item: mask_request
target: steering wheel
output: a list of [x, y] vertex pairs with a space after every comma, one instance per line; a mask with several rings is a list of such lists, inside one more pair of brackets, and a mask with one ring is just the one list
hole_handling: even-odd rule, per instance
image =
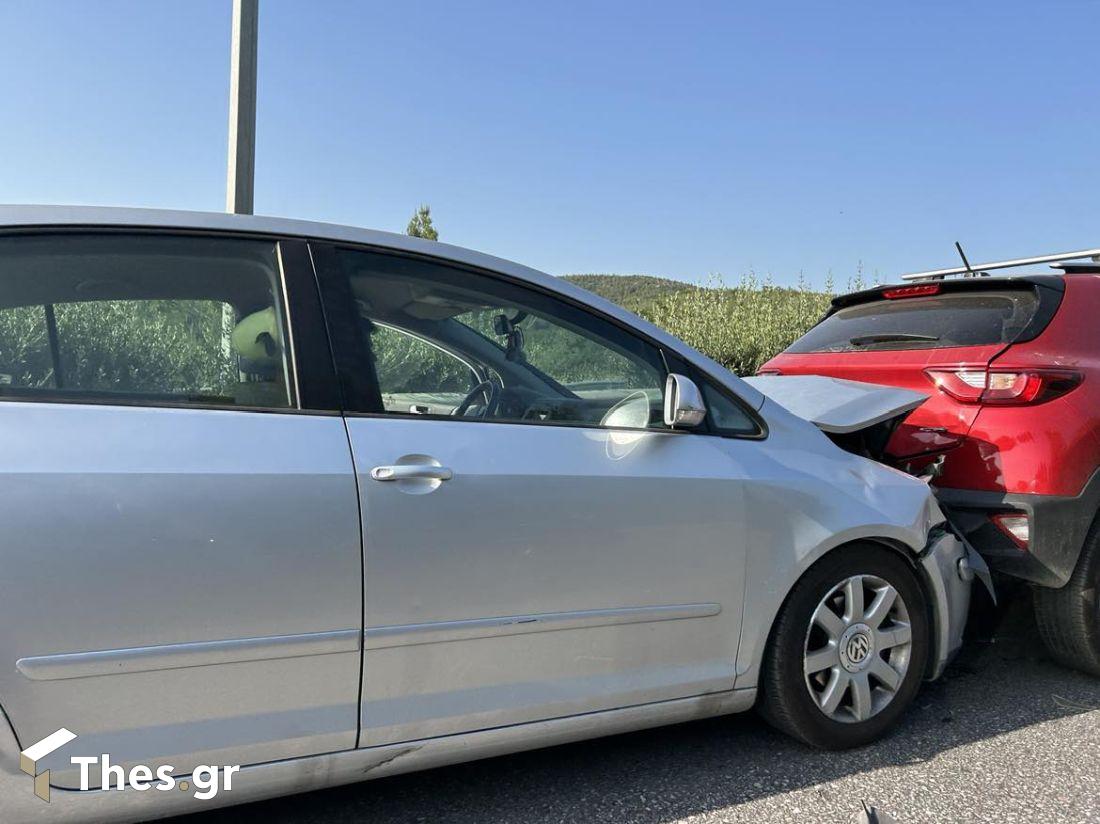
[[487, 417], [495, 411], [499, 396], [499, 388], [492, 380], [486, 379], [478, 384], [470, 391], [459, 405], [451, 411], [451, 416], [465, 416], [475, 400], [480, 396], [485, 397], [485, 405], [480, 417]]

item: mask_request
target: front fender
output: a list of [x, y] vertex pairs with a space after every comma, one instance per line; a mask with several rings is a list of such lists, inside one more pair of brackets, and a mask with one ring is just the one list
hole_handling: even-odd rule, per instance
[[737, 658], [736, 688], [756, 686], [771, 626], [792, 588], [810, 567], [833, 549], [857, 542], [874, 541], [901, 551], [917, 566], [929, 543], [930, 532], [946, 520], [927, 484], [901, 472], [840, 450], [808, 423], [773, 408], [767, 408], [771, 437], [761, 444], [761, 457], [746, 474], [746, 534], [747, 542], [743, 630]]

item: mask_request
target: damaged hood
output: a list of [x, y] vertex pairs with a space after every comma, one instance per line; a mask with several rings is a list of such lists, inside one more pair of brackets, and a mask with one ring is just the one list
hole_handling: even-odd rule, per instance
[[927, 394], [900, 388], [814, 375], [767, 375], [745, 378], [746, 382], [792, 413], [813, 423], [827, 434], [849, 434], [902, 418], [926, 400]]

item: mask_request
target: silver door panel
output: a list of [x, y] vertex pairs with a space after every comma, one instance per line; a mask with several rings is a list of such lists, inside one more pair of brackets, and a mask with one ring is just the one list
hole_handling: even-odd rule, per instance
[[[638, 624], [371, 650], [366, 652], [364, 709], [364, 746], [504, 726], [729, 690], [732, 683], [732, 660], [706, 650], [735, 651], [737, 640], [726, 637], [720, 624], [711, 618], [644, 625]], [[443, 681], [435, 673], [447, 673]]]
[[[64, 755], [110, 753], [115, 762], [170, 763], [183, 770], [196, 763], [245, 764], [354, 747], [356, 738], [361, 588], [361, 562], [354, 481], [343, 423], [339, 417], [219, 411], [0, 402], [0, 545], [8, 574], [0, 576], [0, 696], [21, 741], [34, 742], [64, 725], [79, 735]], [[54, 774], [57, 786], [73, 785], [76, 772]]]
[[[348, 420], [362, 497], [365, 546], [366, 635], [362, 745], [375, 745], [731, 689], [741, 618], [744, 548], [740, 530], [742, 487], [736, 462], [705, 438], [666, 433], [416, 419], [362, 417]], [[453, 473], [447, 480], [372, 481], [373, 467], [400, 465], [405, 458], [421, 466], [427, 458]], [[516, 635], [518, 621], [551, 625]], [[672, 621], [665, 608], [687, 611]]]

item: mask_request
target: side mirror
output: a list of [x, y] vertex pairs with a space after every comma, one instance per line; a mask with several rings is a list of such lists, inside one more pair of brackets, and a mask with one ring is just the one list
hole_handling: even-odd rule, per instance
[[704, 421], [706, 414], [706, 409], [701, 392], [696, 384], [684, 375], [670, 373], [667, 377], [664, 396], [664, 423], [670, 427], [694, 428]]

